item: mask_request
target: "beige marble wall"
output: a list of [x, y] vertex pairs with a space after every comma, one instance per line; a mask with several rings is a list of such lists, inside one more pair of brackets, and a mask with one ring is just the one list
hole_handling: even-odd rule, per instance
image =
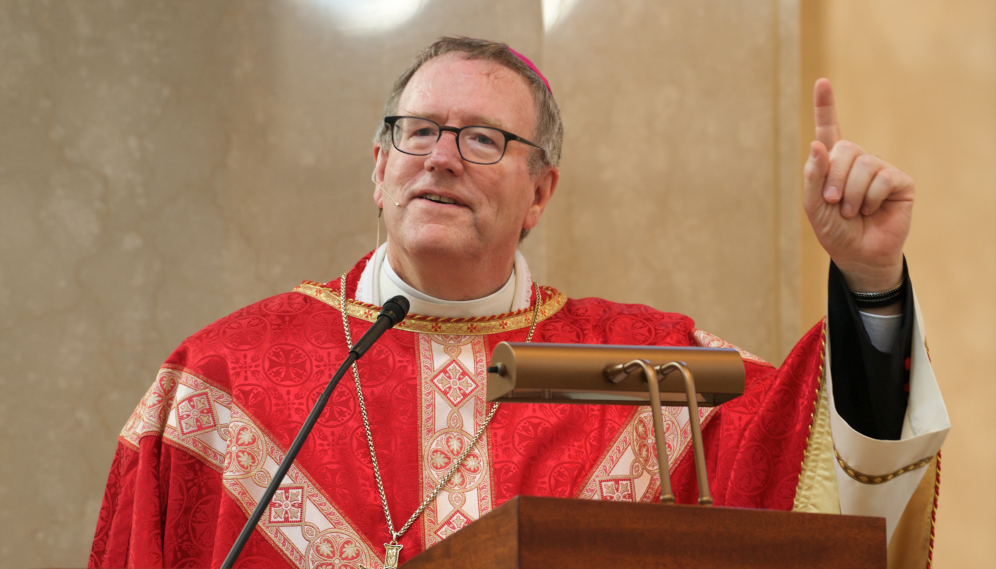
[[[803, 4], [803, 78], [808, 82], [825, 75], [834, 82], [843, 134], [908, 172], [918, 182], [913, 227], [905, 250], [926, 326], [933, 365], [951, 417], [952, 431], [944, 446], [935, 560], [937, 568], [992, 567], [996, 561], [996, 485], [992, 482], [996, 466], [996, 263], [996, 4], [988, 0], [941, 3], [925, 0], [819, 0]], [[825, 296], [825, 259], [814, 240], [805, 242], [803, 314], [821, 313]], [[812, 115], [805, 110], [803, 130], [812, 129]]]
[[796, 2], [628, 1], [579, 3], [546, 34], [544, 61], [565, 119], [566, 134], [561, 184], [546, 218], [550, 283], [576, 296], [600, 296], [693, 315], [698, 326], [777, 363], [800, 337], [798, 262], [799, 167], [797, 162], [798, 14]]

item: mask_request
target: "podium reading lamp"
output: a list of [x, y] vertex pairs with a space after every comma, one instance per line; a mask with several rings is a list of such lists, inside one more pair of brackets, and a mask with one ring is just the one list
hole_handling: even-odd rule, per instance
[[740, 396], [744, 392], [745, 374], [743, 361], [736, 349], [511, 343], [503, 342], [496, 346], [488, 370], [488, 401], [519, 403], [554, 403], [651, 405], [661, 485], [661, 503], [674, 503], [668, 472], [668, 461], [661, 410], [661, 403], [688, 407], [690, 420], [700, 505], [711, 505], [698, 411], [698, 405], [715, 406]]

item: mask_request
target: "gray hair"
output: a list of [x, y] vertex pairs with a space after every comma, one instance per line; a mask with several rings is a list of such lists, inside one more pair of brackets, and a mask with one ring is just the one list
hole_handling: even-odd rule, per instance
[[[563, 127], [558, 107], [551, 93], [539, 75], [531, 69], [503, 43], [464, 37], [442, 37], [422, 51], [407, 70], [398, 77], [390, 91], [384, 112], [384, 117], [397, 115], [400, 98], [410, 80], [422, 65], [435, 58], [450, 53], [462, 53], [466, 59], [481, 59], [496, 63], [514, 71], [527, 80], [536, 105], [537, 125], [532, 141], [544, 150], [538, 158], [536, 152], [531, 155], [529, 164], [532, 175], [537, 175], [543, 166], [557, 166], [560, 160], [563, 137]], [[386, 123], [382, 123], [375, 134], [374, 140], [379, 141], [383, 150], [389, 150], [392, 146], [390, 129]]]

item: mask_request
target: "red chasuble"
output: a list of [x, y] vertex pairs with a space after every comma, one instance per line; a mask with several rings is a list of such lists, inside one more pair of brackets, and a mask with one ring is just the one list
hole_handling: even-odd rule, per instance
[[[90, 567], [219, 567], [315, 401], [348, 351], [341, 311], [345, 310], [355, 340], [373, 323], [380, 308], [352, 300], [365, 259], [347, 275], [347, 302], [339, 297], [339, 280], [325, 285], [307, 282], [292, 291], [250, 305], [192, 335], [171, 355], [121, 433], [98, 522]], [[400, 541], [402, 563], [518, 494], [607, 500], [658, 501], [660, 494], [650, 409], [632, 406], [502, 404], [488, 428], [457, 473]], [[388, 333], [357, 364], [392, 521], [400, 529], [464, 449], [487, 415], [486, 370], [493, 347], [501, 341], [525, 341], [535, 308], [488, 318], [443, 319], [413, 315]], [[352, 375], [346, 374], [240, 558], [238, 567], [381, 568], [386, 544], [391, 541], [376, 484]], [[821, 326], [817, 326], [800, 341], [779, 370], [743, 351], [747, 383], [744, 395], [719, 407], [700, 409], [711, 489], [716, 505], [787, 510], [792, 508], [816, 403], [823, 358]], [[541, 287], [534, 342], [729, 347], [721, 340], [696, 328], [689, 317], [600, 299], [569, 299], [554, 289]], [[666, 407], [664, 414], [672, 484], [678, 503], [694, 503], [698, 492], [691, 453], [687, 408]]]

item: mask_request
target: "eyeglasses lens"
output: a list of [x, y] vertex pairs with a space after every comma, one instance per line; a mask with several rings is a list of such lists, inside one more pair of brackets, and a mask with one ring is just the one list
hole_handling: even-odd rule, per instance
[[483, 127], [471, 127], [460, 132], [460, 148], [463, 154], [469, 161], [487, 164], [500, 160], [505, 148], [505, 140], [501, 132], [491, 128]]
[[394, 142], [398, 149], [404, 152], [421, 155], [431, 153], [439, 137], [439, 126], [435, 123], [430, 121], [411, 118], [402, 118], [397, 120], [394, 126], [393, 136]]
[[[476, 126], [460, 130], [458, 143], [460, 151], [464, 159], [475, 163], [490, 164], [499, 161], [503, 154], [506, 142], [503, 134], [496, 129]], [[403, 152], [416, 155], [427, 155], [431, 153], [440, 137], [440, 127], [432, 121], [404, 116], [396, 121], [393, 130], [393, 140], [396, 147]]]

